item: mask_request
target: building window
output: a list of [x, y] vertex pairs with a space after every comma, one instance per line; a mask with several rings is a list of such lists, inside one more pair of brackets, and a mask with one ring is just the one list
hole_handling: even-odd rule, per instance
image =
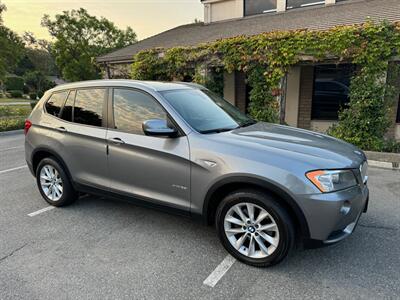
[[351, 78], [354, 71], [354, 65], [348, 64], [343, 64], [339, 65], [320, 65], [315, 67], [314, 74], [314, 85], [312, 104], [312, 120], [338, 120], [338, 111], [346, 105], [349, 101], [349, 87]]
[[247, 16], [265, 13], [271, 12], [275, 12], [277, 8], [277, 0], [245, 0], [244, 3], [244, 8], [245, 16]]
[[325, 1], [311, 0], [287, 0], [287, 9], [290, 9], [304, 7], [316, 5], [323, 4], [325, 4]]

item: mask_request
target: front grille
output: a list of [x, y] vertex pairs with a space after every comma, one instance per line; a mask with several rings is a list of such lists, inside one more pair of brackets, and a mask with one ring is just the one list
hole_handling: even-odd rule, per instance
[[368, 180], [368, 164], [366, 160], [365, 162], [363, 162], [360, 166], [360, 172], [363, 183], [366, 184]]

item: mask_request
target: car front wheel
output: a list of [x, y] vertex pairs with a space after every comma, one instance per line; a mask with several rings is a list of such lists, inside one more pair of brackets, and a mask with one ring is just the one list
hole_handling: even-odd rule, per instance
[[239, 260], [252, 266], [263, 267], [271, 266], [278, 263], [285, 258], [293, 247], [295, 238], [294, 228], [291, 220], [285, 209], [283, 209], [271, 195], [255, 190], [241, 190], [232, 193], [225, 197], [217, 208], [216, 219], [216, 225], [218, 234], [223, 245], [230, 254]]

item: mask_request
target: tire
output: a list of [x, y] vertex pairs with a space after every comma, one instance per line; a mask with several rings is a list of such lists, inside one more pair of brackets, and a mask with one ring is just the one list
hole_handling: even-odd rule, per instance
[[[74, 202], [78, 197], [78, 193], [74, 189], [69, 178], [61, 165], [52, 157], [48, 157], [40, 161], [36, 170], [36, 179], [39, 190], [41, 194], [45, 201], [54, 206], [59, 207], [68, 205]], [[54, 190], [54, 193], [51, 192]]]
[[[293, 249], [295, 242], [295, 231], [292, 220], [284, 208], [279, 205], [274, 197], [266, 193], [251, 189], [234, 191], [224, 198], [219, 205], [216, 212], [216, 218], [215, 222], [218, 235], [225, 249], [234, 257], [240, 261], [252, 266], [259, 267], [266, 267], [275, 265], [282, 261], [289, 253]], [[253, 220], [250, 220], [249, 214], [249, 210], [252, 211]], [[241, 217], [238, 211], [239, 209], [242, 213]], [[238, 219], [241, 223], [237, 222]]]

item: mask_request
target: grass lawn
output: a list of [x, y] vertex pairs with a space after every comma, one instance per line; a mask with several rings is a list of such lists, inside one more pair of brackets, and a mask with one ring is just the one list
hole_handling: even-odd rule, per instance
[[0, 98], [0, 104], [2, 103], [19, 102], [25, 102], [29, 103], [29, 102], [33, 100], [31, 100], [20, 98]]
[[20, 105], [0, 106], [0, 131], [7, 131], [11, 130], [22, 129], [24, 126], [25, 119], [27, 118], [30, 113], [32, 109], [29, 103], [26, 105]]

